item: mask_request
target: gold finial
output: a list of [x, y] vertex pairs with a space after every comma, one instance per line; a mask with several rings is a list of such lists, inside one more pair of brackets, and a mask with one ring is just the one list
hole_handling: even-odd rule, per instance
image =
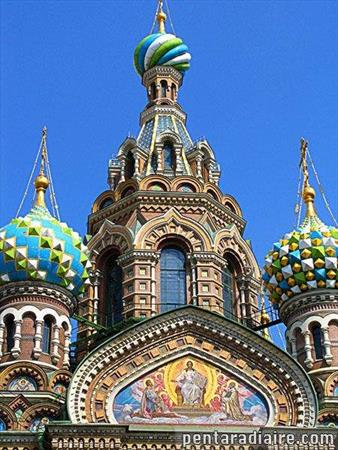
[[48, 128], [44, 127], [42, 133], [42, 143], [41, 158], [41, 162], [39, 174], [36, 178], [34, 182], [35, 187], [36, 191], [36, 195], [35, 206], [39, 206], [44, 207], [46, 206], [45, 201], [45, 192], [49, 185], [49, 181], [45, 174], [45, 166], [47, 155], [46, 139], [47, 135], [47, 129]]
[[161, 33], [165, 33], [165, 22], [167, 17], [163, 10], [163, 0], [159, 0], [158, 9], [157, 19], [158, 23], [159, 32]]
[[[260, 321], [261, 325], [267, 325], [269, 322], [270, 324], [270, 318], [265, 308], [264, 302], [263, 301], [262, 305], [260, 317]], [[267, 327], [266, 327], [262, 329], [262, 337], [263, 337], [268, 340], [272, 340], [271, 339], [269, 331]]]
[[314, 205], [314, 201], [316, 193], [314, 189], [310, 186], [309, 181], [309, 175], [307, 162], [307, 158], [308, 142], [303, 138], [301, 138], [301, 157], [300, 164], [302, 167], [304, 179], [303, 188], [303, 194], [302, 192], [303, 199], [306, 205], [306, 217], [313, 217], [317, 215]]

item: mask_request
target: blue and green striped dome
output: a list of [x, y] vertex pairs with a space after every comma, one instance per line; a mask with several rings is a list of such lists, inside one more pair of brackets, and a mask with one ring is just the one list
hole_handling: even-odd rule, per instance
[[189, 69], [191, 57], [187, 47], [181, 39], [172, 34], [164, 33], [157, 33], [146, 36], [138, 45], [134, 53], [134, 65], [139, 75], [143, 76], [145, 72], [153, 67], [161, 65], [166, 66], [170, 66], [183, 73]]
[[34, 206], [26, 216], [13, 219], [9, 224], [0, 229], [0, 285], [17, 281], [40, 280], [66, 288], [74, 295], [81, 293], [88, 278], [87, 270], [90, 265], [87, 255], [88, 251], [82, 242], [81, 237], [64, 223], [60, 222], [51, 215], [45, 206]]

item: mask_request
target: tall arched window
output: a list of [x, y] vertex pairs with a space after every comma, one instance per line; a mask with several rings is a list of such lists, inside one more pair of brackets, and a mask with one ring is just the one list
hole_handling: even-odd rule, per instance
[[317, 359], [322, 359], [323, 357], [322, 337], [321, 333], [321, 329], [320, 325], [316, 324], [312, 329], [313, 343], [314, 347], [315, 357]]
[[166, 97], [167, 93], [167, 82], [164, 80], [162, 80], [161, 83], [161, 97]]
[[154, 100], [156, 99], [156, 84], [153, 82], [151, 85], [151, 99]]
[[106, 264], [105, 273], [105, 313], [106, 325], [109, 326], [113, 325], [115, 323], [120, 322], [123, 318], [123, 299], [122, 301], [123, 294], [122, 285], [123, 275], [122, 268], [118, 265], [117, 260], [118, 255], [112, 255], [108, 260]]
[[53, 323], [51, 319], [48, 317], [44, 319], [42, 334], [42, 340], [41, 344], [42, 348], [42, 352], [46, 353], [50, 353], [51, 348], [52, 330]]
[[223, 272], [223, 298], [224, 316], [227, 317], [231, 318], [233, 315], [234, 293], [234, 276], [232, 271], [230, 267], [226, 267]]
[[11, 352], [11, 351], [14, 346], [15, 325], [15, 324], [13, 315], [9, 317], [7, 318], [5, 322], [6, 332], [6, 352]]
[[158, 163], [158, 161], [157, 154], [153, 152], [151, 158], [151, 167], [154, 173], [157, 173]]
[[135, 159], [133, 154], [130, 150], [127, 154], [125, 162], [125, 178], [127, 179], [131, 178], [134, 174], [135, 170]]
[[172, 144], [169, 142], [165, 142], [164, 145], [163, 149], [164, 169], [173, 169], [174, 163], [174, 150]]
[[166, 247], [161, 251], [160, 262], [160, 279], [161, 295], [160, 299], [161, 303], [161, 312], [168, 311], [180, 306], [186, 304], [186, 263], [185, 254], [180, 250], [174, 247]]

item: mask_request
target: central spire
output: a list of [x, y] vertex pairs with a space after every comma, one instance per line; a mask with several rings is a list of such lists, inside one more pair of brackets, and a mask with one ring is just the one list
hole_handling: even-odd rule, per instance
[[45, 193], [49, 185], [49, 181], [45, 174], [45, 170], [47, 150], [46, 144], [47, 134], [47, 129], [48, 128], [44, 127], [42, 133], [42, 140], [41, 147], [42, 145], [41, 155], [41, 161], [39, 174], [36, 178], [34, 182], [36, 193], [36, 198], [34, 206], [42, 207], [46, 207], [45, 198]]
[[303, 137], [301, 140], [301, 160], [300, 164], [302, 167], [304, 180], [303, 185], [303, 191], [302, 193], [303, 199], [306, 205], [306, 217], [316, 217], [317, 215], [314, 205], [314, 201], [316, 193], [312, 186], [309, 183], [309, 174], [307, 162], [308, 143]]
[[157, 17], [159, 33], [165, 33], [165, 22], [167, 17], [163, 10], [163, 0], [159, 0], [158, 8], [158, 12]]

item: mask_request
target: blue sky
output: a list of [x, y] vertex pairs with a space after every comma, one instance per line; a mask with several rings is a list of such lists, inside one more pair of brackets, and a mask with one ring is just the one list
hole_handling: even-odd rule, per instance
[[[205, 136], [212, 146], [222, 167], [221, 189], [237, 197], [248, 223], [244, 236], [251, 239], [259, 264], [263, 264], [265, 254], [273, 242], [294, 226], [299, 154], [299, 138], [304, 135], [310, 142], [310, 149], [333, 210], [337, 215], [338, 128], [337, 1], [274, 1], [168, 0], [177, 36], [184, 38], [192, 54], [191, 70], [186, 75], [179, 99], [188, 116], [188, 128], [193, 139]], [[41, 130], [46, 123], [48, 130], [48, 144], [56, 192], [62, 218], [83, 234], [86, 230], [86, 219], [96, 195], [106, 189], [107, 163], [127, 134], [138, 133], [138, 117], [146, 102], [146, 95], [132, 64], [133, 51], [139, 41], [150, 31], [155, 9], [156, 0], [11, 1], [1, 0], [1, 146], [0, 223], [5, 224], [14, 216], [24, 191], [40, 140]], [[318, 198], [318, 209], [323, 222], [332, 223], [322, 203]], [[29, 208], [32, 196], [31, 190], [23, 211]]]

